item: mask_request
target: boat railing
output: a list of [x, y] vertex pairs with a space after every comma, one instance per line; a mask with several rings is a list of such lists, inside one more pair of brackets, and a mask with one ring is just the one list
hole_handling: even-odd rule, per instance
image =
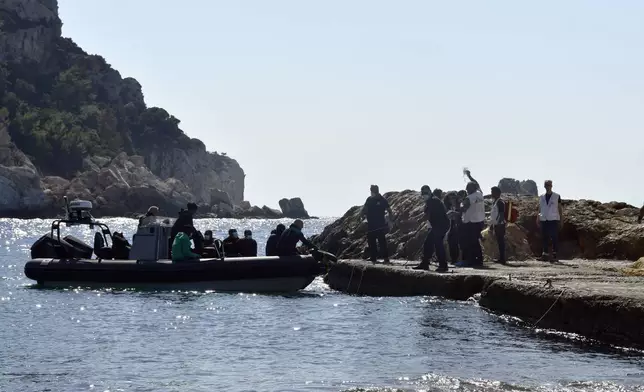
[[65, 223], [66, 227], [74, 226], [87, 225], [92, 231], [96, 227], [100, 228], [101, 235], [102, 235], [106, 245], [108, 244], [107, 240], [109, 236], [110, 244], [112, 241], [112, 235], [110, 230], [108, 226], [89, 217], [90, 218], [76, 219], [57, 219], [52, 222], [50, 233], [51, 237], [54, 238], [54, 232], [56, 233], [55, 237], [60, 243], [60, 225]]

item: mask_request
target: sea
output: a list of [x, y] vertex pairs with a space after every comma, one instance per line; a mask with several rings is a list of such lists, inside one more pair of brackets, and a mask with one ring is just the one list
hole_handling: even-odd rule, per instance
[[[47, 391], [181, 391], [487, 391], [567, 391], [644, 391], [644, 352], [586, 341], [578, 336], [528, 328], [521, 320], [491, 313], [479, 307], [475, 299], [456, 301], [430, 297], [389, 298], [348, 295], [331, 290], [320, 277], [300, 293], [285, 295], [213, 292], [62, 289], [39, 289], [22, 272], [33, 242], [51, 228], [48, 220], [1, 219], [0, 230], [0, 392]], [[206, 219], [195, 221], [199, 230], [213, 229], [220, 238], [229, 228], [252, 229], [262, 253], [266, 239], [279, 220], [226, 220]], [[136, 220], [116, 218], [105, 220], [112, 230], [123, 231], [130, 239], [136, 227]], [[305, 235], [317, 234], [333, 219], [305, 220]], [[65, 230], [92, 243], [92, 231], [76, 227]]]

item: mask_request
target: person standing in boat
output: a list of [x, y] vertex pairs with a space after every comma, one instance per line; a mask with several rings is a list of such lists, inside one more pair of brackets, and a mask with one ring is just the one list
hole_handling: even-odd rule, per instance
[[281, 224], [277, 225], [276, 229], [272, 230], [270, 235], [266, 242], [265, 253], [266, 256], [278, 256], [277, 244], [282, 234], [286, 229], [285, 225]]
[[[548, 180], [544, 182], [545, 194], [541, 195], [539, 199], [539, 204], [537, 221], [537, 225], [541, 227], [542, 237], [543, 242], [542, 261], [558, 261], [557, 253], [558, 249], [558, 234], [561, 224], [561, 220], [563, 216], [563, 210], [560, 195], [552, 191], [552, 181]], [[549, 251], [549, 242], [552, 242], [552, 257], [549, 259], [548, 255]]]
[[297, 218], [282, 234], [278, 241], [277, 245], [278, 255], [281, 256], [292, 256], [300, 254], [297, 249], [297, 243], [301, 242], [311, 250], [317, 250], [317, 247], [306, 238], [302, 232], [304, 225], [303, 221]]
[[159, 209], [157, 206], [150, 206], [146, 214], [145, 215], [140, 217], [139, 220], [139, 227], [144, 226], [155, 220], [156, 216], [158, 215]]
[[224, 250], [226, 257], [236, 257], [240, 255], [240, 252], [238, 248], [239, 237], [236, 229], [229, 229], [228, 233], [228, 237], [223, 240]]
[[252, 230], [244, 230], [244, 238], [240, 239], [237, 243], [237, 248], [241, 256], [246, 257], [257, 257], [257, 243], [252, 237]]
[[389, 221], [393, 221], [393, 213], [388, 202], [379, 192], [379, 187], [372, 184], [370, 188], [371, 194], [366, 200], [361, 212], [362, 217], [366, 216], [368, 229], [367, 236], [370, 255], [370, 261], [374, 263], [377, 261], [379, 247], [385, 263], [389, 263], [389, 258], [386, 237], [389, 227], [385, 215], [386, 211], [389, 215]]
[[506, 206], [504, 202], [501, 198], [501, 190], [499, 187], [495, 186], [491, 188], [491, 193], [493, 200], [490, 217], [490, 230], [493, 235], [495, 235], [499, 250], [499, 257], [498, 262], [502, 264], [506, 264], [505, 253], [506, 248], [505, 245], [506, 221], [505, 217], [506, 215]]
[[186, 226], [190, 226], [194, 228], [194, 215], [198, 209], [197, 205], [194, 203], [187, 203], [187, 210], [181, 209], [178, 217], [174, 223], [171, 230], [171, 236], [172, 240]]

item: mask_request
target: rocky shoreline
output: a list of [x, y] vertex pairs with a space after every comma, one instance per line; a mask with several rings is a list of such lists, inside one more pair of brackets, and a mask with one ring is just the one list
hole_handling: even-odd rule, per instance
[[547, 328], [575, 334], [598, 341], [623, 347], [644, 349], [644, 326], [641, 322], [644, 316], [644, 277], [631, 273], [631, 262], [574, 260], [554, 264], [532, 261], [518, 263], [512, 266], [493, 265], [481, 270], [468, 268], [456, 269], [446, 274], [412, 270], [407, 262], [396, 261], [390, 266], [380, 264], [376, 265], [359, 260], [343, 260], [330, 268], [324, 280], [333, 289], [351, 294], [375, 296], [415, 296], [419, 295], [438, 296], [462, 301], [480, 294], [479, 304], [490, 311], [517, 317], [533, 328]]

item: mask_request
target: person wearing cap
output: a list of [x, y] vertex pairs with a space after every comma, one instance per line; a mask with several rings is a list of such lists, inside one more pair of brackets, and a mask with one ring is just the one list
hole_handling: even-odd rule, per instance
[[303, 220], [297, 219], [283, 232], [278, 241], [277, 246], [278, 256], [290, 256], [299, 255], [297, 248], [297, 243], [301, 242], [311, 250], [317, 250], [317, 247], [306, 238], [302, 232], [304, 225]]
[[272, 230], [270, 235], [266, 242], [265, 253], [266, 256], [278, 256], [277, 244], [282, 234], [286, 229], [285, 225], [281, 224], [277, 225], [276, 229]]
[[506, 206], [504, 202], [501, 198], [501, 190], [498, 186], [491, 187], [491, 193], [493, 200], [490, 216], [490, 232], [495, 235], [499, 250], [499, 257], [498, 262], [502, 264], [506, 264], [505, 253], [505, 247], [506, 219], [505, 220], [506, 212]]
[[228, 232], [228, 237], [223, 240], [224, 250], [226, 257], [236, 257], [240, 255], [240, 250], [239, 252], [238, 246], [239, 238], [237, 230], [231, 227]]
[[425, 203], [425, 216], [428, 221], [429, 230], [426, 237], [423, 248], [423, 255], [421, 263], [413, 269], [428, 270], [431, 259], [435, 251], [439, 265], [435, 272], [447, 272], [448, 268], [443, 241], [449, 227], [449, 221], [446, 209], [441, 199], [432, 193], [428, 185], [421, 186], [421, 194]]
[[361, 216], [366, 217], [368, 230], [367, 235], [368, 245], [370, 253], [370, 261], [374, 263], [378, 260], [378, 247], [383, 256], [385, 263], [389, 263], [389, 258], [386, 237], [389, 227], [385, 215], [386, 211], [389, 216], [389, 220], [393, 222], [393, 213], [388, 202], [380, 193], [378, 185], [371, 185], [370, 189], [371, 194], [366, 200], [361, 211]]
[[[545, 193], [539, 197], [539, 205], [538, 210], [537, 225], [541, 227], [543, 246], [541, 261], [557, 261], [558, 241], [558, 235], [563, 215], [563, 210], [560, 195], [552, 191], [552, 181], [547, 179], [544, 183]], [[552, 256], [549, 260], [549, 243], [552, 242]]]
[[[478, 183], [474, 181], [470, 181], [466, 186], [467, 196], [463, 199], [462, 214], [464, 237], [464, 245], [463, 252], [466, 259], [465, 265], [473, 267], [481, 267], [483, 264], [483, 256], [480, 242], [481, 232], [485, 225], [485, 209], [484, 198]], [[467, 173], [469, 177], [469, 170]]]
[[239, 253], [242, 257], [257, 257], [257, 243], [252, 237], [252, 230], [244, 230], [244, 237], [238, 240], [237, 245], [237, 249]]

